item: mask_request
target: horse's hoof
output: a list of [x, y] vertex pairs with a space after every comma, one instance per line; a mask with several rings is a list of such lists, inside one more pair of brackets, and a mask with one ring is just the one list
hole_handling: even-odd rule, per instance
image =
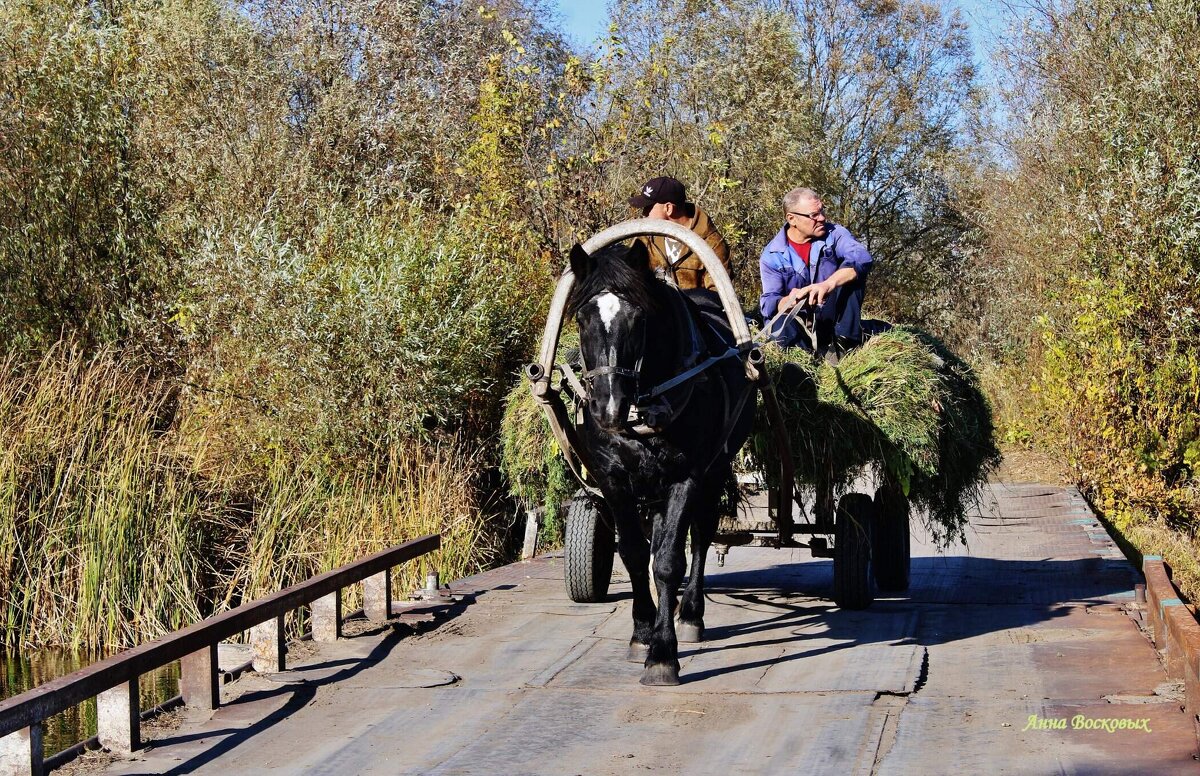
[[640, 680], [640, 684], [648, 686], [675, 686], [680, 684], [679, 675], [679, 669], [677, 664], [655, 663], [646, 667]]
[[648, 645], [635, 640], [631, 640], [626, 655], [625, 661], [642, 664], [645, 662], [648, 655]]
[[704, 629], [702, 624], [685, 623], [680, 621], [676, 623], [675, 629], [677, 641], [681, 643], [699, 643], [703, 641]]

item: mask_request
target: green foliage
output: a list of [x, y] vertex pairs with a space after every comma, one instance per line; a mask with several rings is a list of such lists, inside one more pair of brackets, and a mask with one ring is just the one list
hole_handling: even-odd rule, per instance
[[372, 460], [380, 450], [430, 434], [479, 436], [494, 428], [500, 413], [501, 387], [530, 345], [530, 331], [549, 291], [536, 256], [489, 251], [488, 235], [463, 231], [453, 222], [443, 229], [406, 213], [375, 215], [330, 209], [313, 228], [306, 242], [284, 240], [277, 226], [262, 222], [207, 232], [188, 264], [188, 286], [181, 317], [186, 339], [198, 353], [189, 369], [188, 380], [210, 388], [200, 398], [214, 412], [226, 415], [245, 446], [305, 453], [319, 451], [332, 461]]
[[[1013, 329], [1036, 334], [1024, 371], [1033, 375], [1031, 390], [1042, 406], [1033, 411], [1050, 422], [1031, 426], [1038, 441], [1066, 451], [1083, 485], [1118, 527], [1148, 552], [1173, 543], [1164, 539], [1167, 526], [1192, 536], [1200, 504], [1196, 467], [1200, 422], [1200, 263], [1200, 95], [1191, 87], [1200, 75], [1200, 21], [1194, 1], [1143, 5], [1119, 0], [1083, 0], [1035, 19], [1022, 37], [1024, 46], [1009, 53], [1011, 67], [1022, 88], [1013, 92], [1015, 115], [1024, 117], [1014, 148], [1014, 172], [984, 211], [998, 261], [1017, 282], [1014, 297], [1028, 296], [1041, 311], [1034, 324]], [[1029, 310], [1001, 294], [991, 305], [1010, 321], [1019, 322], [1012, 309]], [[1193, 575], [1188, 594], [1200, 593]]]
[[[534, 397], [526, 379], [520, 378], [507, 395], [504, 415], [500, 425], [501, 447], [500, 466], [507, 483], [508, 494], [526, 509], [545, 508], [541, 539], [544, 546], [555, 546], [563, 541], [563, 506], [579, 487], [577, 480], [569, 469], [542, 409]], [[571, 327], [561, 333], [560, 360], [564, 353], [578, 347], [577, 335]]]
[[124, 74], [136, 67], [137, 45], [134, 35], [119, 26], [96, 25], [91, 7], [42, 3], [6, 3], [0, 6], [0, 47], [6, 52], [0, 72], [0, 136], [5, 147], [0, 155], [0, 347], [36, 352], [56, 341], [63, 329], [88, 342], [111, 342], [129, 332], [147, 296], [152, 294], [165, 269], [158, 260], [153, 224], [154, 210], [143, 180], [139, 179], [133, 136], [139, 98]]

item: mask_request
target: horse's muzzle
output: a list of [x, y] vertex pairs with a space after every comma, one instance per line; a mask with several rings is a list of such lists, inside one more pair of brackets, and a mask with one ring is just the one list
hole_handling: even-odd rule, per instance
[[588, 410], [593, 420], [600, 429], [611, 434], [618, 434], [627, 433], [629, 426], [629, 416], [630, 401], [611, 395], [601, 398], [596, 398], [593, 392], [593, 397], [589, 399]]

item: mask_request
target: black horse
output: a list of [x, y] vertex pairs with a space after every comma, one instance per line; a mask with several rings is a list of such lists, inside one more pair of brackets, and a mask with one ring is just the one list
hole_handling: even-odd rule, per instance
[[[703, 636], [705, 558], [716, 531], [722, 494], [731, 478], [731, 461], [750, 433], [756, 394], [728, 334], [711, 325], [711, 305], [705, 314], [679, 290], [657, 279], [650, 270], [645, 247], [636, 242], [631, 249], [617, 244], [590, 256], [577, 245], [570, 255], [575, 281], [567, 312], [577, 321], [588, 396], [582, 434], [587, 460], [619, 535], [619, 552], [632, 581], [634, 627], [627, 658], [644, 664], [642, 685], [679, 684], [678, 640], [697, 643]], [[690, 529], [692, 540], [692, 565], [675, 624], [677, 592], [684, 576], [685, 540]], [[654, 391], [715, 356], [727, 355], [656, 396]], [[658, 601], [657, 610], [650, 593], [649, 573], [651, 554]]]

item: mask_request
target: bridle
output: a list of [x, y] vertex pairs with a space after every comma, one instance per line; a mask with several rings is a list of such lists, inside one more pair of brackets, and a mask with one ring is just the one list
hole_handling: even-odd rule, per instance
[[[584, 368], [579, 377], [589, 390], [592, 388], [594, 380], [599, 377], [610, 376], [622, 377], [634, 380], [636, 384], [640, 386], [642, 369], [647, 339], [647, 325], [642, 325], [641, 330], [641, 346], [636, 363], [632, 369], [624, 367], [607, 365], [588, 369], [586, 363], [583, 363]], [[619, 295], [607, 290], [603, 290], [599, 293], [609, 293], [628, 304], [628, 301]], [[583, 360], [582, 347], [580, 353], [581, 363]]]
[[[577, 378], [568, 365], [562, 365], [565, 376], [581, 399], [586, 399], [596, 377], [613, 375], [635, 380], [637, 388], [630, 410], [630, 425], [633, 432], [640, 436], [659, 433], [682, 413], [691, 398], [695, 378], [720, 361], [739, 356], [737, 347], [730, 347], [723, 353], [703, 359], [706, 347], [697, 324], [678, 290], [670, 297], [673, 314], [678, 325], [690, 341], [690, 351], [684, 362], [682, 371], [645, 392], [641, 391], [643, 362], [645, 353], [648, 327], [643, 327], [641, 353], [633, 369], [617, 366], [601, 366], [589, 369], [584, 362], [584, 369]], [[674, 403], [667, 400], [665, 394], [680, 388], [683, 392]]]
[[640, 382], [640, 373], [641, 359], [639, 358], [638, 365], [634, 369], [612, 366], [605, 366], [583, 371], [580, 376], [583, 381], [590, 387], [595, 378], [603, 376], [614, 375], [628, 378], [632, 378]]

